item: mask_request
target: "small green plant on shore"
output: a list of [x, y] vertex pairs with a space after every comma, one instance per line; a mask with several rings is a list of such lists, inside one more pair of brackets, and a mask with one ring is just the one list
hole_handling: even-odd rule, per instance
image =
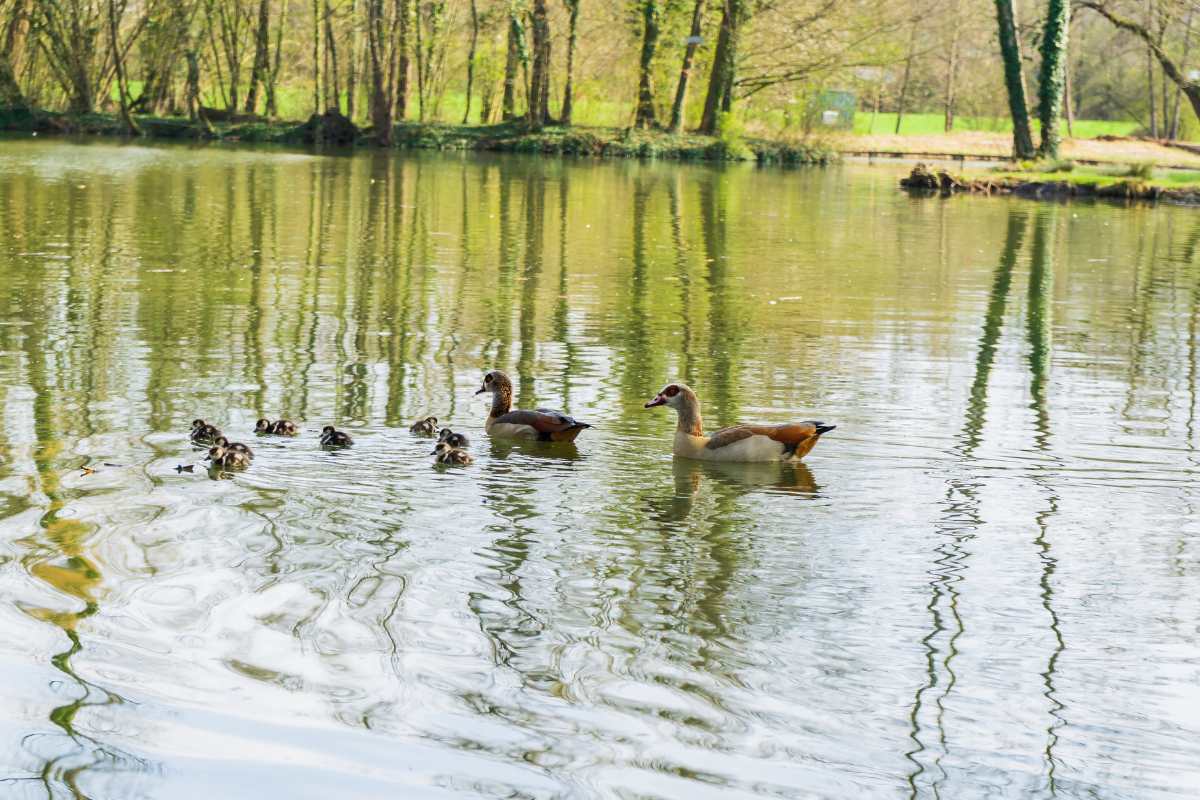
[[1123, 174], [1124, 177], [1128, 177], [1146, 181], [1153, 180], [1155, 176], [1155, 163], [1151, 161], [1146, 161], [1130, 164]]
[[743, 124], [733, 113], [727, 112], [719, 115], [717, 135], [719, 145], [724, 152], [725, 158], [732, 160], [754, 160], [754, 154], [745, 141]]

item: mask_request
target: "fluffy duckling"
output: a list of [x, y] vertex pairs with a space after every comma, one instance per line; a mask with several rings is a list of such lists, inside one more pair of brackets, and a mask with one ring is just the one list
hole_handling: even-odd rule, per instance
[[438, 439], [439, 442], [444, 442], [453, 448], [460, 449], [466, 449], [469, 445], [469, 440], [467, 436], [463, 434], [454, 432], [449, 427], [440, 429]]
[[722, 429], [706, 436], [703, 431], [699, 400], [692, 389], [681, 383], [667, 384], [652, 400], [645, 404], [646, 409], [665, 405], [675, 410], [679, 416], [673, 447], [674, 456], [709, 461], [744, 462], [759, 462], [799, 460], [809, 453], [823, 434], [837, 427], [816, 421], [810, 421], [784, 424], [743, 424]]
[[249, 459], [253, 459], [254, 455], [252, 450], [244, 444], [239, 442], [231, 442], [224, 436], [222, 435], [215, 438], [213, 444], [223, 448], [228, 451], [242, 453]]
[[322, 430], [320, 441], [321, 445], [327, 447], [345, 447], [353, 444], [352, 438], [347, 434], [337, 430], [332, 425], [326, 425]]
[[256, 433], [263, 435], [271, 435], [294, 436], [298, 435], [298, 428], [292, 421], [281, 419], [273, 422], [265, 418], [257, 420], [255, 429]]
[[435, 457], [435, 462], [442, 465], [463, 466], [470, 465], [473, 461], [473, 457], [464, 450], [450, 446], [446, 441], [440, 441], [432, 453]]
[[511, 410], [513, 387], [510, 379], [502, 371], [494, 370], [484, 375], [483, 384], [476, 394], [492, 393], [492, 406], [484, 428], [491, 437], [534, 438], [540, 441], [573, 442], [581, 431], [592, 426], [578, 421], [563, 413], [546, 409], [538, 409], [534, 411]]
[[207, 423], [202, 419], [196, 419], [192, 422], [191, 431], [191, 440], [196, 443], [213, 443], [217, 437], [221, 436], [221, 431], [214, 426]]
[[231, 450], [219, 445], [215, 445], [210, 450], [205, 460], [210, 461], [214, 467], [243, 469], [249, 466], [251, 459], [247, 454], [240, 451]]
[[414, 434], [425, 435], [432, 435], [438, 432], [438, 419], [434, 416], [426, 416], [413, 423], [410, 427], [410, 432]]

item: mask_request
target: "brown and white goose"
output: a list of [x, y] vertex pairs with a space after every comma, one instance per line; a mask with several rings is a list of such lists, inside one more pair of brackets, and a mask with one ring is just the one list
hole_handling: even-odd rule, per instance
[[694, 391], [684, 384], [674, 383], [664, 387], [645, 407], [669, 406], [677, 412], [678, 424], [674, 440], [673, 452], [676, 456], [700, 460], [735, 462], [761, 462], [800, 459], [809, 453], [822, 435], [836, 427], [815, 421], [770, 425], [744, 424], [721, 429], [708, 436], [703, 433], [700, 403]]
[[492, 393], [491, 410], [485, 424], [485, 430], [491, 436], [505, 438], [530, 438], [542, 441], [573, 442], [582, 430], [592, 427], [560, 412], [544, 409], [529, 411], [511, 410], [513, 389], [511, 381], [503, 372], [494, 370], [485, 374], [482, 387], [475, 394]]

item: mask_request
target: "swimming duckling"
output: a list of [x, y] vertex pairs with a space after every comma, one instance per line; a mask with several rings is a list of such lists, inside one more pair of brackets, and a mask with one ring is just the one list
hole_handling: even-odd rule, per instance
[[239, 442], [230, 442], [225, 436], [221, 435], [214, 440], [213, 444], [229, 451], [242, 453], [252, 460], [254, 455], [252, 450], [244, 444]]
[[219, 445], [215, 445], [210, 450], [205, 460], [211, 461], [214, 467], [244, 469], [250, 465], [250, 457], [242, 452], [228, 449]]
[[443, 441], [438, 443], [432, 454], [435, 456], [435, 462], [442, 465], [465, 466], [473, 463], [473, 457], [464, 450], [450, 446], [447, 442]]
[[467, 436], [463, 434], [454, 432], [449, 428], [443, 428], [439, 433], [438, 441], [447, 443], [451, 448], [464, 449], [469, 446], [469, 440]]
[[332, 425], [326, 425], [322, 430], [320, 441], [321, 445], [327, 447], [343, 447], [352, 445], [354, 440], [347, 434], [337, 430]]
[[413, 423], [410, 427], [410, 432], [414, 434], [425, 435], [432, 435], [438, 432], [438, 419], [434, 416], [426, 416]]
[[257, 434], [272, 435], [295, 436], [299, 433], [297, 426], [289, 420], [281, 419], [273, 422], [267, 419], [263, 418], [257, 421], [255, 429]]
[[221, 431], [214, 426], [207, 423], [202, 419], [195, 419], [192, 424], [191, 429], [191, 440], [196, 443], [212, 443], [217, 437], [221, 436]]

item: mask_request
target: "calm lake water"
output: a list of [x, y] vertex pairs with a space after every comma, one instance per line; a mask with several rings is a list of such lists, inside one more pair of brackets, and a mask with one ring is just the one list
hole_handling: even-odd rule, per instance
[[[233, 149], [0, 141], [0, 796], [7, 798], [829, 798], [982, 797], [1193, 798], [1200, 792], [1200, 352], [1200, 217], [1194, 209], [1043, 204], [993, 198], [911, 199], [895, 190], [896, 167], [788, 171], [467, 156], [329, 156]], [[838, 425], [800, 466], [703, 466], [671, 459], [672, 414], [641, 405], [676, 378], [697, 388], [710, 424], [819, 418]], [[520, 405], [559, 407], [594, 425], [574, 446], [489, 443], [479, 378], [493, 366], [512, 373]], [[302, 421], [298, 440], [257, 440], [254, 466], [229, 480], [175, 470], [201, 460], [185, 433], [198, 415], [247, 440], [260, 414]], [[476, 465], [438, 470], [407, 424], [429, 411], [471, 435]], [[326, 422], [346, 426], [358, 443], [347, 452], [321, 452], [315, 434]]]

